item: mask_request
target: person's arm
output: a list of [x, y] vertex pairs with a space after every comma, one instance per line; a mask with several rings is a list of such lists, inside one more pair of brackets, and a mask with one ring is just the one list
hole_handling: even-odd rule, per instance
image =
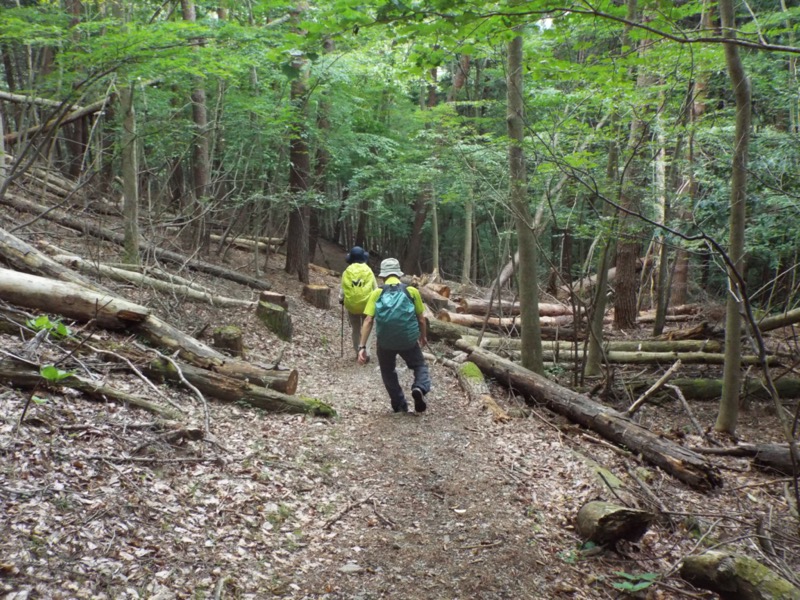
[[366, 349], [366, 344], [372, 329], [374, 320], [372, 316], [366, 315], [362, 326], [358, 354], [358, 362], [361, 364], [366, 364], [367, 360]]
[[421, 348], [427, 346], [427, 322], [425, 318], [422, 313], [417, 313], [417, 319], [419, 324], [420, 336], [418, 341]]

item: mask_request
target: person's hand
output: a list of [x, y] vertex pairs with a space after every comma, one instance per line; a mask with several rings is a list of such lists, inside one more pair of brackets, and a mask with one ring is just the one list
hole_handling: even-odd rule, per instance
[[339, 298], [338, 302], [339, 302], [340, 305], [343, 305], [344, 301], [344, 298]]
[[364, 349], [360, 349], [358, 353], [357, 359], [359, 364], [363, 365], [367, 363], [367, 357], [366, 350]]
[[419, 338], [418, 342], [420, 347], [423, 348], [427, 346], [427, 339], [425, 335], [421, 335]]

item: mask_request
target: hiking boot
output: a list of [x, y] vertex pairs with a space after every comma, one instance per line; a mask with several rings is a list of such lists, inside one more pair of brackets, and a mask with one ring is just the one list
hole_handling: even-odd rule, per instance
[[405, 401], [401, 404], [392, 404], [393, 411], [396, 413], [408, 413], [409, 411], [407, 403]]
[[423, 391], [419, 388], [416, 387], [411, 389], [411, 394], [414, 400], [414, 405], [416, 413], [420, 413], [425, 411], [427, 407], [425, 400]]

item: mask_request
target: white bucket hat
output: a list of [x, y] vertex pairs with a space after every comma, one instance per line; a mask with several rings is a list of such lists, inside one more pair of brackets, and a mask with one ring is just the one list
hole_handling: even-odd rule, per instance
[[401, 278], [404, 274], [402, 271], [398, 260], [394, 258], [387, 258], [382, 261], [380, 266], [380, 270], [379, 277], [385, 278], [391, 275], [394, 275]]

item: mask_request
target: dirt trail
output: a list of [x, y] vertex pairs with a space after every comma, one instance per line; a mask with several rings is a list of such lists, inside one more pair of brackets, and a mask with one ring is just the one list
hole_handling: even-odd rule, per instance
[[[561, 465], [574, 463], [569, 451], [558, 440], [558, 432], [532, 419], [497, 426], [481, 407], [469, 402], [449, 369], [432, 364], [434, 386], [426, 413], [401, 415], [392, 414], [376, 363], [358, 367], [346, 348], [343, 359], [332, 348], [321, 369], [328, 375], [306, 382], [303, 392], [330, 400], [337, 408], [340, 416], [329, 424], [307, 428], [302, 442], [330, 472], [329, 493], [338, 499], [325, 518], [309, 524], [303, 535], [309, 544], [295, 553], [280, 570], [278, 590], [293, 598], [453, 598], [554, 598], [560, 589], [573, 591], [572, 598], [585, 597], [567, 582], [569, 569], [551, 564], [557, 551], [571, 552], [577, 540], [568, 530], [558, 531], [557, 516], [581, 500]], [[398, 370], [407, 395], [412, 380], [411, 372], [401, 365]], [[545, 535], [543, 524], [548, 520], [555, 527]], [[330, 320], [322, 316], [317, 327]], [[577, 481], [586, 481], [586, 472]]]

